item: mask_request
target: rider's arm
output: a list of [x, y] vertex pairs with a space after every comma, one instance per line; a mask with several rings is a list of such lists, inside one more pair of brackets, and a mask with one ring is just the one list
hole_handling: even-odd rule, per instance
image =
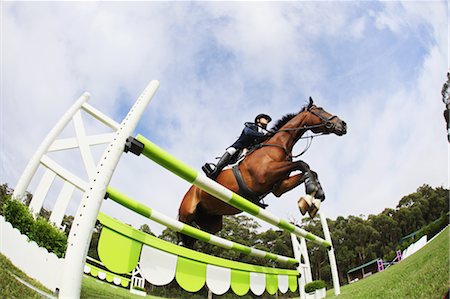
[[261, 138], [266, 136], [266, 134], [265, 133], [261, 133], [254, 129], [255, 124], [251, 125], [251, 123], [245, 123], [245, 129], [244, 127], [243, 133], [247, 136], [254, 138]]

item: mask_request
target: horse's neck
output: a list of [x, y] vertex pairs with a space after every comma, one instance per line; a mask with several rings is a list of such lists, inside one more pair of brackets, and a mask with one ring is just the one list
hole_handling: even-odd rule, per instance
[[[298, 114], [285, 124], [280, 130], [281, 132], [275, 135], [273, 141], [278, 144], [282, 146], [289, 152], [291, 152], [294, 145], [299, 139], [306, 131], [305, 129], [298, 129], [308, 124], [309, 114], [308, 112], [304, 111]], [[288, 128], [288, 131], [282, 131]], [[294, 129], [296, 130], [289, 130]]]

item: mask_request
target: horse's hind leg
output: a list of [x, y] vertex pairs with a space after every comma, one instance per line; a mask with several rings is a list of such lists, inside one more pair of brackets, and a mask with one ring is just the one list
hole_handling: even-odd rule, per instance
[[196, 222], [201, 229], [212, 234], [214, 234], [218, 232], [222, 229], [223, 225], [223, 216], [219, 215], [210, 215], [201, 212], [201, 208], [200, 207]]
[[[185, 195], [179, 208], [179, 212], [178, 219], [179, 221], [184, 223], [190, 225], [196, 221], [197, 217], [197, 208], [200, 200], [199, 191], [200, 191], [196, 186], [192, 186]], [[192, 249], [196, 241], [196, 239], [186, 235], [179, 233], [177, 233], [179, 243], [182, 245]]]

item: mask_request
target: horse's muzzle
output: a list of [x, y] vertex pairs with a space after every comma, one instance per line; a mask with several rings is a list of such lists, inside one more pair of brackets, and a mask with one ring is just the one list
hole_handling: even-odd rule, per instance
[[347, 131], [347, 126], [345, 122], [343, 121], [334, 122], [330, 121], [325, 122], [325, 126], [327, 133], [333, 133], [339, 136], [345, 135]]
[[340, 122], [336, 124], [332, 124], [334, 125], [334, 129], [335, 133], [339, 136], [345, 135], [347, 132], [347, 125], [345, 121], [340, 121]]
[[345, 121], [342, 121], [341, 124], [341, 129], [340, 129], [342, 134], [340, 135], [345, 135], [347, 132], [347, 125]]

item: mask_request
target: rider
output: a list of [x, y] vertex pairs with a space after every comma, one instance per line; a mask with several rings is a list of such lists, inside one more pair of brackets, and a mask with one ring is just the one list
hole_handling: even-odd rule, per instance
[[449, 117], [450, 111], [450, 72], [447, 72], [447, 80], [444, 84], [442, 88], [441, 95], [442, 93], [442, 100], [446, 106], [445, 110], [444, 111], [444, 116], [447, 126], [448, 143], [449, 141], [450, 143], [450, 121]]
[[245, 123], [245, 126], [240, 136], [231, 146], [227, 148], [225, 152], [219, 160], [214, 170], [211, 169], [207, 162], [202, 168], [205, 173], [212, 179], [214, 179], [217, 177], [224, 167], [228, 165], [232, 157], [238, 152], [254, 144], [257, 144], [261, 142], [265, 139], [268, 132], [266, 129], [268, 124], [271, 120], [271, 116], [264, 114], [260, 114], [256, 116], [254, 123], [248, 122]]

